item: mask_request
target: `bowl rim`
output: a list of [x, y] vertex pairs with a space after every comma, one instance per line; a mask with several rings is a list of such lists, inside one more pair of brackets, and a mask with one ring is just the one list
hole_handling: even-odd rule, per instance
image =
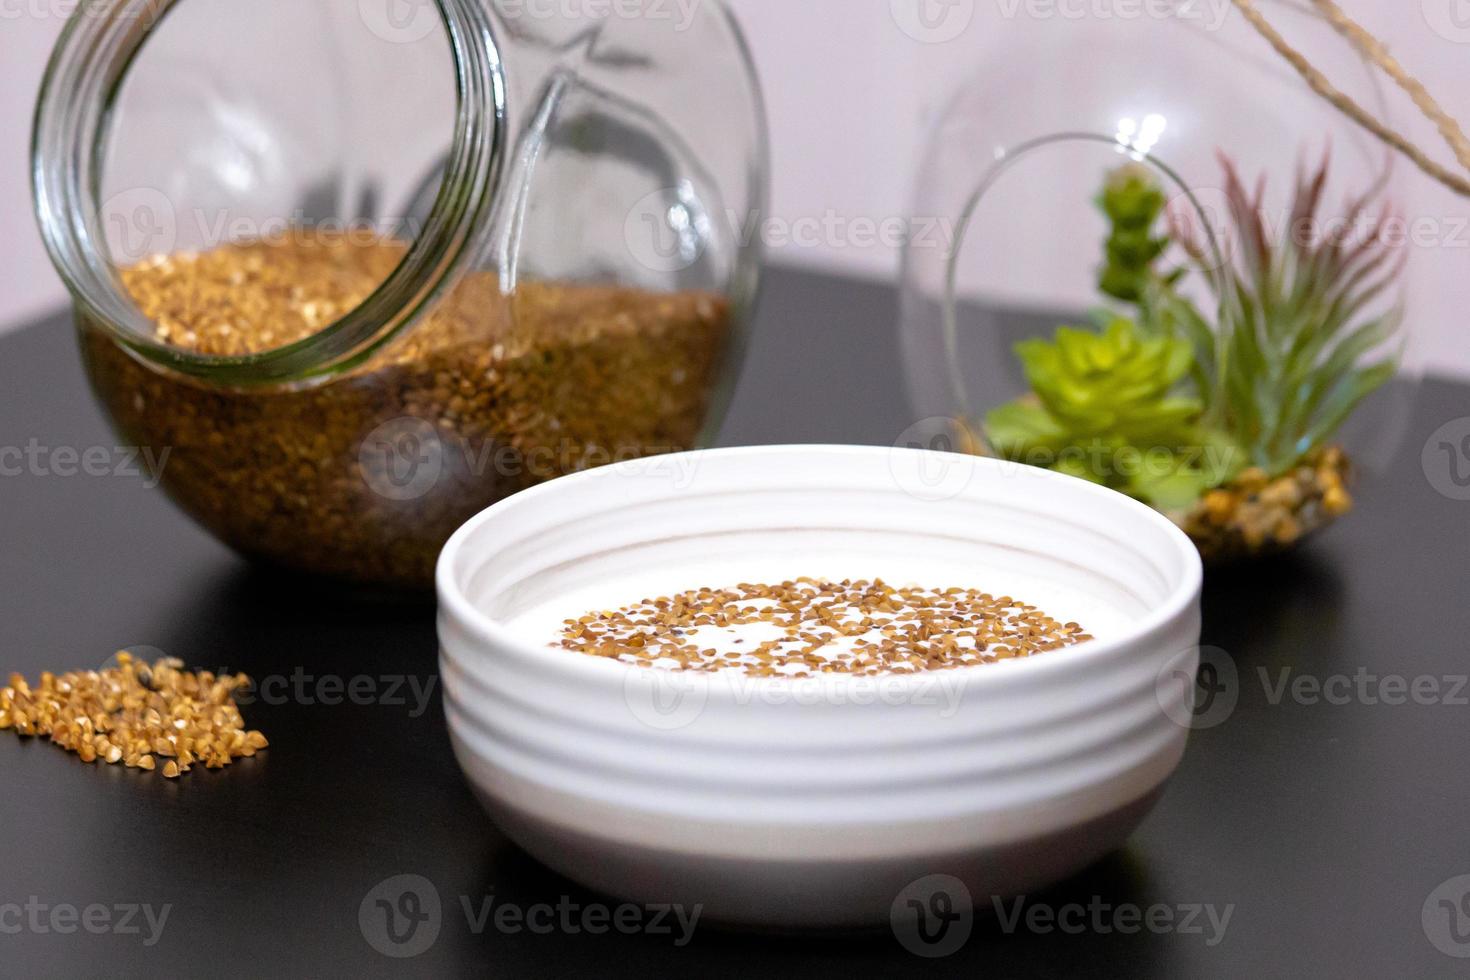
[[[846, 687], [877, 682], [903, 693], [930, 683], [938, 673], [964, 682], [995, 685], [1064, 670], [1076, 671], [1112, 657], [1124, 656], [1177, 621], [1200, 599], [1203, 587], [1203, 562], [1192, 540], [1165, 515], [1128, 496], [1089, 481], [1036, 467], [985, 457], [900, 447], [817, 444], [720, 448], [673, 454], [674, 458], [764, 458], [819, 454], [840, 454], [892, 459], [892, 454], [957, 455], [981, 469], [997, 471], [1004, 467], [1015, 467], [1010, 477], [1067, 482], [1078, 492], [1092, 495], [1110, 507], [1132, 512], [1165, 531], [1182, 560], [1182, 575], [1159, 605], [1117, 636], [1092, 641], [1048, 655], [973, 665], [948, 670], [866, 676], [838, 673], [819, 674], [805, 678], [743, 676], [736, 686], [725, 673], [664, 671], [708, 695], [734, 697], [756, 690], [779, 690], [794, 684], [820, 683]], [[440, 618], [449, 617], [474, 639], [476, 647], [504, 652], [538, 669], [578, 680], [621, 684], [656, 669], [575, 654], [561, 656], [518, 635], [470, 602], [454, 572], [459, 557], [477, 530], [515, 502], [562, 492], [569, 486], [610, 478], [625, 462], [565, 476], [517, 493], [478, 513], [457, 530], [441, 551], [435, 574]], [[441, 656], [449, 656], [444, 650], [441, 625]]]

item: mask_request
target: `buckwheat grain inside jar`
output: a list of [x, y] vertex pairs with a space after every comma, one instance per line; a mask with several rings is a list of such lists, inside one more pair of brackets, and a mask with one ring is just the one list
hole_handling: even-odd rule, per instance
[[738, 233], [766, 196], [765, 125], [758, 86], [738, 28], [722, 4], [529, 4], [507, 0], [93, 0], [78, 9], [54, 53], [38, 106], [33, 165], [37, 212], [51, 255], [75, 299], [84, 360], [98, 398], [124, 438], [166, 460], [161, 480], [175, 502], [225, 542], [253, 558], [361, 583], [427, 586], [439, 547], [466, 518], [512, 492], [581, 468], [696, 447], [720, 421], [756, 288], [758, 254]]

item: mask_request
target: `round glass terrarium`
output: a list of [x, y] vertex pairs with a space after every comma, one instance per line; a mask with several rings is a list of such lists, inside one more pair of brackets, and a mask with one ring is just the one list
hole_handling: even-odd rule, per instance
[[[1291, 549], [1371, 496], [1372, 472], [1388, 463], [1404, 431], [1419, 369], [1403, 308], [1408, 237], [1396, 157], [1312, 92], [1231, 7], [1220, 22], [1201, 23], [1198, 5], [1182, 5], [1174, 17], [1038, 21], [1026, 43], [965, 82], [940, 116], [924, 158], [914, 209], [917, 225], [953, 230], [951, 236], [913, 236], [905, 250], [903, 317], [906, 368], [915, 407], [950, 445], [1057, 470], [1113, 487], [1168, 513], [1215, 563]], [[1299, 7], [1262, 5], [1361, 104], [1382, 112], [1384, 97], [1372, 72]]]
[[740, 31], [721, 2], [677, 14], [659, 5], [587, 8], [479, 0], [85, 0], [55, 50], [37, 109], [33, 167], [37, 213], [52, 259], [74, 295], [85, 363], [101, 403], [124, 437], [160, 461], [162, 485], [186, 511], [235, 549], [276, 564], [366, 583], [426, 587], [441, 545], [473, 513], [524, 487], [590, 466], [694, 448], [718, 425], [740, 356], [758, 271], [758, 255], [720, 215], [760, 213], [766, 195], [766, 130], [760, 94]]

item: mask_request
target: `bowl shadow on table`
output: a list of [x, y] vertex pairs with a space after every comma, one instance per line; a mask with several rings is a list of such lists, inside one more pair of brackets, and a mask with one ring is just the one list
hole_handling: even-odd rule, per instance
[[[440, 691], [433, 602], [412, 597], [384, 597], [351, 592], [261, 566], [241, 562], [204, 581], [180, 602], [167, 631], [154, 641], [162, 653], [182, 658], [192, 669], [245, 673], [254, 683], [239, 700], [247, 726], [261, 729], [272, 742], [265, 761], [294, 759], [312, 746], [331, 743], [343, 760], [380, 760], [384, 765], [430, 769], [442, 780], [458, 774], [451, 756]], [[292, 784], [322, 777], [287, 765], [275, 776]], [[420, 754], [430, 752], [435, 764], [426, 768]], [[359, 679], [367, 685], [359, 697], [352, 687]]]
[[1267, 661], [1292, 660], [1309, 650], [1313, 664], [1319, 667], [1333, 662], [1335, 651], [1346, 652], [1346, 645], [1332, 642], [1332, 628], [1345, 601], [1346, 585], [1337, 563], [1316, 543], [1300, 550], [1256, 562], [1212, 568], [1206, 574], [1203, 596], [1203, 645], [1224, 650], [1241, 666], [1265, 666]]
[[[323, 914], [324, 930], [349, 920], [348, 939], [356, 944], [356, 905], [370, 885], [396, 873], [420, 873], [453, 895], [466, 887], [455, 864], [466, 851], [473, 866], [488, 849], [505, 847], [488, 826], [452, 758], [440, 693], [433, 605], [431, 601], [357, 594], [254, 564], [234, 561], [196, 583], [159, 622], [167, 626], [152, 642], [197, 669], [243, 671], [259, 685], [304, 671], [312, 684], [328, 677], [340, 682], [362, 677], [394, 681], [374, 687], [371, 698], [354, 702], [338, 684], [333, 702], [322, 699], [322, 687], [307, 687], [316, 700], [302, 700], [291, 687], [275, 698], [261, 685], [241, 704], [246, 725], [263, 731], [272, 743], [265, 752], [222, 772], [190, 772], [180, 784], [167, 786], [190, 807], [247, 815], [257, 834], [247, 847], [253, 863], [232, 873], [236, 891], [266, 900], [288, 930], [305, 914]], [[320, 912], [326, 882], [336, 883], [342, 904]], [[190, 837], [175, 845], [173, 835], [161, 835], [155, 851], [197, 846]], [[267, 846], [262, 838], [295, 839], [299, 834], [310, 846]], [[364, 773], [393, 773], [393, 793]], [[158, 858], [164, 866], [199, 861], [190, 854]], [[436, 848], [443, 841], [466, 841], [464, 846]]]
[[[1047, 964], [1047, 973], [1083, 974], [1096, 965], [1096, 957], [1126, 948], [1134, 976], [1165, 976], [1162, 948], [1156, 965], [1150, 952], [1155, 941], [1167, 943], [1170, 937], [1107, 932], [1072, 935], [1055, 928], [1039, 932], [1027, 925], [1025, 910], [1037, 905], [1053, 911], [1071, 905], [1086, 909], [1096, 903], [1143, 908], [1172, 901], [1149, 873], [1147, 855], [1135, 845], [1125, 845], [1072, 877], [1035, 894], [998, 900], [974, 895], [969, 937], [962, 947], [943, 959], [946, 964], [971, 968], [983, 963], [990, 972], [1010, 964], [1023, 973], [1034, 970], [1039, 955]], [[820, 931], [738, 928], [701, 918], [687, 946], [676, 946], [668, 936], [557, 935], [560, 950], [599, 950], [612, 941], [653, 965], [675, 968], [690, 951], [714, 958], [733, 975], [745, 965], [755, 971], [777, 954], [790, 966], [804, 961], [825, 966], [848, 963], [868, 969], [878, 966], [932, 969], [934, 962], [905, 950], [887, 923], [860, 930]], [[499, 901], [523, 907], [569, 901], [582, 907], [597, 906], [616, 909], [624, 900], [591, 891], [549, 869], [509, 842], [495, 850], [481, 873], [482, 890]], [[502, 935], [491, 929], [483, 932], [475, 944], [487, 953], [509, 942], [533, 943], [539, 937]]]
[[[198, 666], [225, 664], [244, 671], [289, 667], [303, 662], [324, 671], [339, 663], [359, 669], [392, 665], [401, 670], [408, 666], [436, 669], [437, 645], [434, 634], [434, 600], [432, 592], [405, 592], [356, 587], [249, 561], [238, 561], [181, 597], [178, 613], [168, 619], [173, 629], [158, 640], [162, 649]], [[406, 652], [413, 662], [405, 664]]]

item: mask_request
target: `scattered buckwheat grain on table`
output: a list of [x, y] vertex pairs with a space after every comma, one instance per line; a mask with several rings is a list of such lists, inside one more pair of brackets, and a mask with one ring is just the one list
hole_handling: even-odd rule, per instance
[[49, 736], [51, 742], [79, 756], [85, 763], [98, 761], [151, 771], [160, 767], [164, 777], [177, 778], [198, 762], [210, 769], [223, 768], [268, 746], [260, 731], [246, 730], [233, 693], [250, 682], [244, 674], [217, 676], [209, 672], [186, 672], [181, 661], [167, 657], [150, 665], [122, 651], [113, 658], [115, 665], [96, 670], [55, 674], [44, 671], [34, 689], [20, 674], [12, 674], [0, 694], [0, 730], [9, 729], [28, 737]]

